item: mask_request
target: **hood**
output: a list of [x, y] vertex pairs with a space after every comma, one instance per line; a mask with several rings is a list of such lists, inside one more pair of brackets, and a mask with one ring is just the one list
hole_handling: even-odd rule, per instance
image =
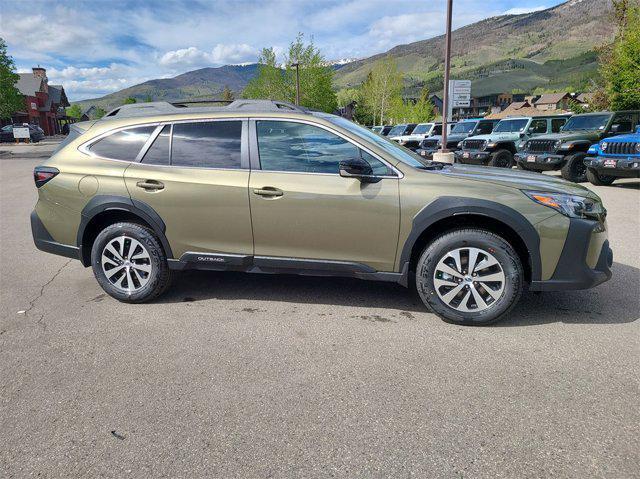
[[564, 180], [560, 178], [548, 176], [535, 172], [528, 172], [520, 170], [514, 170], [481, 166], [455, 164], [450, 167], [441, 170], [441, 174], [469, 180], [473, 180], [496, 184], [502, 186], [537, 191], [551, 192], [572, 194], [586, 197], [599, 198], [595, 194], [585, 187], [581, 185]]
[[494, 133], [482, 135], [477, 135], [469, 137], [465, 137], [467, 138], [475, 140], [500, 141], [504, 140], [509, 141], [513, 141], [520, 138], [519, 133], [511, 132], [506, 132], [504, 133]]
[[562, 132], [551, 134], [540, 135], [532, 137], [532, 139], [539, 140], [555, 140], [553, 141], [561, 140], [565, 141], [576, 140], [590, 140], [596, 142], [600, 138], [601, 132], [594, 130], [588, 131], [572, 131]]
[[640, 142], [640, 133], [633, 133], [631, 134], [620, 135], [616, 136], [607, 138], [606, 141], [607, 143], [620, 142]]
[[393, 140], [400, 141], [419, 141], [426, 138], [426, 134], [409, 134], [411, 135], [396, 136], [392, 138]]

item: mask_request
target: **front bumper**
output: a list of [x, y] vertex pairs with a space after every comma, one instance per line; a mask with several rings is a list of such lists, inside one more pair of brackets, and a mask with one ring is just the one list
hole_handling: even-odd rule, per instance
[[514, 158], [516, 162], [531, 170], [546, 171], [556, 170], [561, 168], [565, 160], [565, 156], [553, 153], [535, 153], [521, 152], [515, 154]]
[[629, 178], [640, 178], [640, 157], [604, 157], [598, 156], [596, 157], [586, 157], [584, 161], [585, 166], [595, 170], [600, 174], [610, 176]]
[[490, 159], [491, 151], [465, 150], [454, 152], [456, 162], [466, 164], [482, 165], [486, 165]]
[[51, 236], [40, 219], [35, 211], [33, 211], [30, 217], [32, 234], [35, 245], [39, 250], [66, 257], [76, 259], [80, 259], [80, 249], [75, 246], [66, 245], [56, 242]]
[[[556, 291], [589, 289], [610, 279], [612, 275], [610, 268], [613, 262], [613, 253], [606, 238], [606, 230], [604, 224], [596, 221], [572, 218], [562, 252], [552, 276], [549, 280], [537, 281], [532, 281], [530, 287], [531, 291]], [[593, 268], [589, 266], [590, 258], [594, 259], [597, 253], [597, 260]]]

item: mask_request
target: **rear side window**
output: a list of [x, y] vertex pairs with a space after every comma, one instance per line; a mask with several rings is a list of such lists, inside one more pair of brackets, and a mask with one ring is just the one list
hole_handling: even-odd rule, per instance
[[529, 133], [537, 134], [546, 133], [547, 129], [547, 120], [545, 119], [540, 119], [538, 120], [533, 120], [529, 128]]
[[492, 132], [494, 125], [494, 123], [490, 122], [480, 122], [476, 131], [475, 134], [480, 135], [484, 134], [488, 134]]
[[170, 164], [170, 143], [171, 125], [165, 125], [148, 150], [142, 160], [142, 163], [148, 164], [161, 165], [165, 166]]
[[178, 166], [204, 168], [222, 168], [237, 169], [241, 168], [241, 141], [242, 121], [210, 121], [205, 122], [183, 123], [173, 124], [173, 140], [171, 156], [171, 166]]
[[562, 126], [566, 123], [567, 119], [565, 118], [561, 118], [557, 119], [552, 119], [551, 123], [552, 125], [552, 131], [553, 133], [557, 133], [561, 131]]
[[141, 149], [145, 144], [156, 127], [154, 126], [147, 126], [143, 127], [131, 128], [113, 133], [97, 141], [90, 147], [90, 151], [96, 155], [104, 158], [128, 161], [134, 161]]
[[442, 135], [442, 126], [441, 124], [439, 125], [435, 125], [433, 129], [433, 135]]

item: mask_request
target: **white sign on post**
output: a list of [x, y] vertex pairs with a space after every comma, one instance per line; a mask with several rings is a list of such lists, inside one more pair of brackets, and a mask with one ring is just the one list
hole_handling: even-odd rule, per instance
[[14, 139], [28, 139], [30, 138], [30, 134], [29, 129], [28, 127], [14, 127], [13, 129], [13, 133]]
[[465, 108], [470, 107], [471, 101], [471, 80], [449, 80], [449, 97], [450, 99], [448, 107], [448, 119], [451, 120], [453, 108]]

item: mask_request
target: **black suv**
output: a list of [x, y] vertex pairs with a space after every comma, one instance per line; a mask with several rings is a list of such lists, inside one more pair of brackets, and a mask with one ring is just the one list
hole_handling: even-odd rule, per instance
[[[447, 138], [447, 149], [450, 151], [457, 151], [459, 148], [459, 143], [468, 137], [479, 135], [487, 134], [491, 133], [496, 123], [498, 123], [499, 119], [470, 119], [462, 120], [455, 124]], [[432, 136], [421, 141], [419, 148], [416, 153], [428, 159], [432, 159], [433, 153], [440, 148], [442, 141], [441, 131], [440, 134]]]

